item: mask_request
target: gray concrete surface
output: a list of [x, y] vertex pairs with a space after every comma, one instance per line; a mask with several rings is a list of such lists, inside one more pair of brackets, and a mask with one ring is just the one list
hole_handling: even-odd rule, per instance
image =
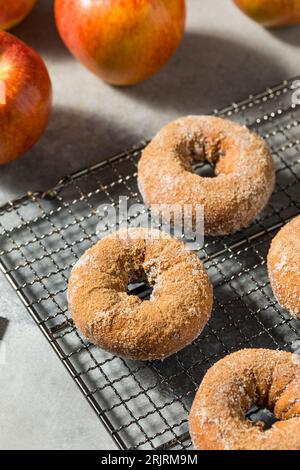
[[[46, 189], [67, 173], [99, 160], [144, 138], [148, 138], [164, 124], [174, 117], [191, 113], [204, 113], [239, 99], [247, 95], [300, 73], [300, 26], [270, 33], [244, 17], [228, 0], [188, 0], [188, 16], [186, 36], [180, 48], [168, 65], [147, 82], [131, 88], [113, 88], [103, 83], [72, 58], [59, 39], [53, 20], [51, 0], [39, 0], [37, 6], [25, 22], [12, 32], [39, 51], [47, 63], [54, 87], [54, 107], [48, 129], [38, 144], [20, 160], [8, 166], [0, 168], [0, 204], [29, 190]], [[10, 319], [5, 337], [7, 358], [5, 365], [0, 365], [0, 449], [103, 449], [113, 447], [112, 442], [35, 325], [4, 278], [0, 275], [0, 315]]]

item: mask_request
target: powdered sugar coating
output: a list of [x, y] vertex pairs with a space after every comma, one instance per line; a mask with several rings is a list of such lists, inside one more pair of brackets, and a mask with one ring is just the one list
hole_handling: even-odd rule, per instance
[[[273, 191], [275, 182], [275, 174], [274, 163], [266, 144], [262, 138], [243, 127], [230, 121], [215, 117], [207, 116], [187, 116], [170, 123], [161, 130], [143, 152], [138, 168], [138, 186], [145, 202], [149, 206], [156, 204], [191, 204], [195, 207], [193, 217], [196, 217], [195, 204], [203, 205], [205, 218], [205, 233], [211, 235], [222, 235], [235, 232], [248, 225], [266, 205]], [[207, 161], [216, 164], [216, 178], [202, 177], [192, 172], [192, 163]]]
[[294, 316], [300, 318], [300, 216], [298, 216], [282, 228], [273, 240], [268, 256], [268, 267], [269, 275], [274, 294], [279, 303], [285, 308]]
[[[75, 323], [84, 334], [95, 344], [113, 353], [127, 358], [144, 360], [165, 358], [191, 343], [200, 333], [209, 319], [212, 308], [212, 288], [207, 274], [197, 255], [187, 251], [183, 243], [161, 231], [137, 228], [117, 232], [100, 241], [86, 252], [82, 261], [76, 264], [72, 271], [68, 287], [69, 308]], [[154, 289], [149, 300], [142, 301], [139, 297], [127, 294], [127, 287], [129, 283], [145, 280]]]
[[[261, 349], [245, 349], [227, 356], [214, 365], [206, 374], [196, 395], [189, 418], [190, 432], [196, 449], [210, 450], [300, 450], [300, 364], [295, 364], [291, 353]], [[246, 418], [246, 413], [254, 406], [271, 409], [278, 420], [270, 429], [265, 430], [262, 423], [253, 423]]]

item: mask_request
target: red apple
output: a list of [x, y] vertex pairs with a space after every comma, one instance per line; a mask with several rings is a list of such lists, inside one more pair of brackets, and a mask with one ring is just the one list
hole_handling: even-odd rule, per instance
[[234, 0], [237, 6], [252, 19], [268, 27], [274, 27], [287, 26], [300, 23], [300, 0]]
[[145, 80], [166, 63], [178, 46], [184, 33], [185, 17], [185, 0], [55, 0], [55, 14], [58, 30], [64, 42], [74, 56], [93, 72], [107, 82], [117, 85], [129, 85]]
[[22, 21], [29, 13], [33, 7], [37, 0], [0, 0], [0, 30], [8, 29], [16, 25]]
[[51, 105], [52, 91], [50, 79], [45, 64], [37, 53], [17, 38], [6, 32], [0, 30], [0, 147], [0, 164], [8, 163], [16, 159], [29, 149], [39, 138], [47, 125]]

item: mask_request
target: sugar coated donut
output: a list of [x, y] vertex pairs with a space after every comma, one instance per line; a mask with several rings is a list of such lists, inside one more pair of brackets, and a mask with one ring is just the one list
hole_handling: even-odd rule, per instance
[[269, 276], [274, 293], [280, 304], [290, 312], [294, 316], [300, 318], [300, 216], [298, 216], [282, 228], [273, 240], [271, 246], [268, 256], [268, 268]]
[[[236, 123], [216, 117], [204, 116], [188, 116], [170, 123], [160, 131], [144, 151], [138, 165], [138, 187], [147, 206], [159, 205], [188, 204], [193, 206], [193, 225], [196, 226], [196, 205], [204, 206], [205, 233], [209, 235], [223, 235], [233, 233], [248, 225], [266, 205], [274, 188], [275, 176], [274, 163], [266, 144], [262, 138]], [[202, 177], [192, 172], [193, 164], [205, 161], [215, 164], [215, 177]], [[164, 210], [156, 207], [154, 210], [164, 217]]]
[[[209, 319], [212, 308], [212, 288], [207, 274], [197, 255], [188, 251], [182, 242], [158, 230], [135, 228], [117, 232], [101, 240], [83, 255], [73, 269], [69, 280], [68, 291], [69, 308], [75, 323], [89, 340], [107, 351], [126, 358], [145, 360], [159, 359], [167, 357], [188, 345], [199, 335]], [[143, 281], [153, 287], [150, 299], [142, 301], [138, 296], [128, 294], [128, 284]]]
[[[229, 355], [215, 364], [206, 374], [196, 395], [189, 418], [190, 433], [195, 447], [202, 450], [300, 450], [300, 357], [291, 353], [262, 349], [246, 349]], [[254, 423], [249, 420], [245, 414], [255, 406], [272, 411], [277, 420], [270, 429], [265, 429], [262, 422]]]

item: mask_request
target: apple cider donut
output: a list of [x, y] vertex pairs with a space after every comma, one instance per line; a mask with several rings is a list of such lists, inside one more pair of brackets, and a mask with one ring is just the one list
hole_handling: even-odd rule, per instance
[[[190, 432], [195, 448], [203, 450], [300, 450], [300, 361], [295, 359], [295, 355], [287, 352], [263, 349], [245, 349], [229, 355], [218, 362], [207, 372], [196, 395], [189, 417]], [[255, 406], [272, 411], [277, 420], [270, 429], [265, 429], [264, 424], [260, 421], [256, 423], [250, 421], [246, 416], [247, 412]]]
[[300, 319], [300, 216], [298, 216], [283, 227], [274, 238], [271, 245], [268, 256], [268, 270], [270, 279], [274, 294], [278, 300], [278, 302], [294, 316]]
[[[209, 116], [189, 116], [178, 119], [164, 127], [144, 150], [138, 166], [138, 186], [146, 205], [191, 205], [193, 209], [193, 226], [196, 226], [196, 206], [204, 206], [205, 234], [215, 236], [233, 233], [250, 224], [266, 205], [274, 189], [275, 177], [274, 163], [266, 144], [262, 138], [236, 123], [221, 118]], [[193, 173], [193, 165], [205, 161], [215, 164], [215, 178], [205, 177]], [[155, 209], [164, 218], [164, 210], [156, 207]]]
[[[199, 335], [209, 319], [212, 308], [212, 287], [207, 274], [197, 255], [188, 251], [183, 243], [161, 231], [139, 228], [118, 231], [101, 240], [83, 255], [73, 269], [69, 280], [68, 291], [69, 308], [75, 324], [92, 343], [116, 355], [127, 358], [141, 360], [163, 359], [188, 345]], [[144, 281], [153, 288], [150, 299], [142, 301], [137, 295], [128, 295], [128, 284]]]

